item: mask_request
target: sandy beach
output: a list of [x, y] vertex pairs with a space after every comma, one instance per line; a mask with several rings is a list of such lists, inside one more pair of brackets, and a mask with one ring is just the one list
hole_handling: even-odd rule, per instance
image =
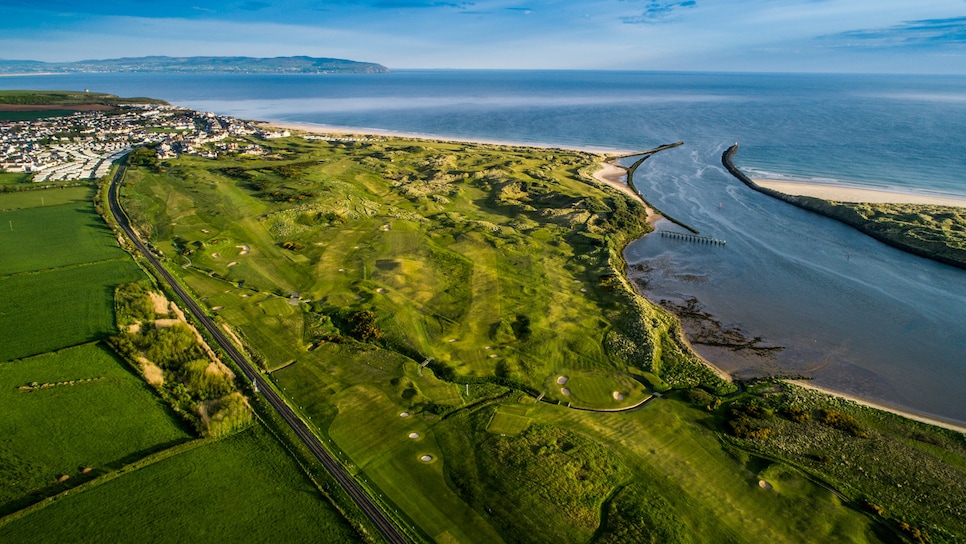
[[961, 207], [966, 207], [966, 198], [961, 199], [953, 197], [936, 196], [839, 186], [812, 183], [765, 179], [754, 179], [755, 183], [763, 187], [791, 195], [809, 196], [829, 200], [841, 202], [892, 203], [922, 204]]
[[601, 168], [594, 173], [595, 179], [616, 189], [630, 196], [638, 201], [644, 206], [647, 211], [647, 223], [653, 228], [657, 220], [661, 219], [662, 216], [654, 209], [647, 205], [646, 201], [626, 183], [627, 174], [627, 170], [621, 167], [608, 162], [600, 162]]
[[898, 415], [905, 418], [962, 433], [966, 433], [966, 426], [936, 419], [921, 415], [908, 411], [884, 405], [816, 385], [804, 380], [786, 380], [787, 382], [804, 388], [814, 390], [832, 396], [845, 399], [854, 402], [858, 404]]

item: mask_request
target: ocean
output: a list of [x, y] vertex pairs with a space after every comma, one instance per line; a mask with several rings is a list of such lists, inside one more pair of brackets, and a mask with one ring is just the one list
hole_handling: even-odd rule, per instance
[[741, 146], [735, 162], [754, 176], [796, 179], [966, 198], [966, 76], [935, 76], [756, 74], [637, 72], [414, 70], [374, 75], [90, 74], [0, 77], [0, 88], [83, 89], [126, 96], [151, 96], [196, 109], [260, 120], [404, 132], [432, 136], [607, 150], [641, 150], [680, 140], [686, 144], [654, 156], [637, 173], [638, 188], [660, 209], [711, 237], [727, 240], [726, 246], [705, 246], [657, 236], [644, 237], [626, 249], [631, 274], [648, 298], [690, 304], [719, 326], [774, 349], [752, 353], [696, 343], [696, 349], [717, 365], [740, 376], [775, 374], [805, 375], [820, 385], [926, 415], [966, 423], [966, 272], [892, 249], [834, 221], [803, 211], [747, 189], [720, 167], [720, 152], [737, 141]]

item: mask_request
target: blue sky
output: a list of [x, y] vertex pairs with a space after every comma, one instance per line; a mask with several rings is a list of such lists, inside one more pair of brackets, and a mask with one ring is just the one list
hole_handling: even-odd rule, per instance
[[351, 0], [300, 2], [285, 0], [240, 0], [209, 3], [99, 0], [95, 2], [48, 0], [17, 1], [0, 0], [0, 58], [59, 61], [151, 55], [321, 56], [377, 62], [393, 68], [510, 68], [941, 73], [966, 73], [966, 0], [682, 0], [676, 1], [618, 0], [557, 1], [553, 0]]

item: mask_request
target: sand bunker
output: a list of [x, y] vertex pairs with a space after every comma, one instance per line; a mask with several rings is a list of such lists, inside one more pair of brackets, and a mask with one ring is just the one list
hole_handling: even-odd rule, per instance
[[759, 480], [758, 484], [760, 488], [767, 490], [770, 490], [774, 487], [770, 483], [764, 480]]
[[231, 267], [234, 266], [238, 264], [238, 262], [234, 261], [227, 264], [227, 267]]
[[216, 259], [221, 257], [219, 253], [212, 253], [211, 256], [212, 258], [216, 258]]
[[401, 412], [399, 415], [400, 417], [405, 418], [410, 416], [410, 413], [408, 412]]
[[435, 458], [431, 455], [425, 454], [427, 455], [423, 455], [419, 458], [421, 462], [427, 463], [432, 462]]
[[416, 432], [412, 432], [407, 436], [411, 439], [416, 439], [420, 438], [420, 434]]
[[617, 391], [613, 391], [612, 395], [614, 399], [615, 400], [619, 401], [624, 400], [625, 396], [621, 393]]
[[567, 376], [559, 376], [555, 382], [559, 385], [563, 385], [567, 383], [569, 379]]
[[570, 396], [571, 392], [568, 388], [561, 388], [561, 393], [565, 396]]

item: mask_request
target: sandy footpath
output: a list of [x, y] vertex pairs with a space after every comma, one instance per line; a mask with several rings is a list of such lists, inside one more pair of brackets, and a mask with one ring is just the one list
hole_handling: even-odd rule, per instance
[[966, 433], [966, 426], [924, 416], [908, 411], [874, 402], [816, 385], [804, 380], [785, 380], [788, 382], [801, 387], [817, 391], [832, 396], [849, 400], [861, 405], [892, 413], [908, 419], [951, 430], [962, 433]]
[[962, 207], [966, 207], [966, 199], [896, 192], [872, 189], [866, 189], [800, 182], [794, 182], [764, 179], [760, 180], [756, 179], [755, 182], [761, 186], [787, 194], [806, 196], [841, 202], [894, 203], [923, 204]]

